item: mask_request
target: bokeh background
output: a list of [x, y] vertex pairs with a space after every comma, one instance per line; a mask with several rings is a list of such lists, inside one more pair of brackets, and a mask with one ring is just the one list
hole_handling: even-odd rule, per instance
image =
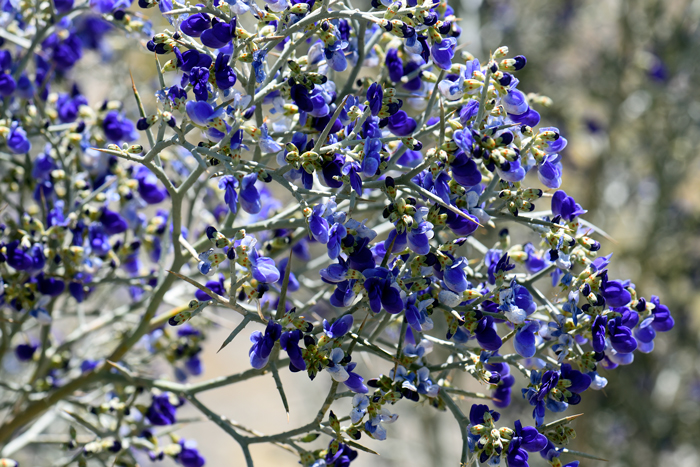
[[[577, 411], [586, 413], [573, 424], [579, 436], [569, 447], [608, 459], [608, 463], [583, 459], [581, 466], [654, 466], [695, 467], [700, 465], [700, 362], [697, 351], [700, 333], [700, 119], [700, 0], [609, 0], [599, 1], [549, 0], [453, 0], [469, 52], [480, 58], [501, 45], [508, 45], [512, 55], [525, 54], [529, 65], [519, 73], [522, 91], [546, 94], [554, 105], [541, 111], [544, 124], [558, 127], [570, 142], [564, 153], [564, 189], [589, 211], [586, 217], [613, 237], [603, 243], [603, 253], [614, 251], [613, 277], [632, 279], [644, 296], [659, 295], [676, 318], [676, 329], [657, 338], [655, 353], [637, 354], [633, 365], [602, 374], [609, 379], [609, 391], [588, 391]], [[281, 372], [292, 410], [288, 422], [271, 377], [260, 378], [202, 395], [202, 401], [224, 416], [267, 434], [283, 431], [307, 422], [318, 409], [330, 383], [322, 376], [312, 385], [304, 375]], [[378, 457], [362, 453], [354, 466], [457, 466], [461, 443], [457, 426], [449, 414], [404, 403], [396, 405], [400, 420], [389, 428], [389, 439], [381, 443], [363, 438], [362, 443], [383, 453]], [[120, 66], [105, 71], [102, 54], [92, 53], [73, 73], [91, 99], [107, 97], [132, 102], [127, 70], [131, 68], [147, 107], [154, 104], [149, 85], [157, 80], [151, 54], [136, 51], [133, 41], [114, 38], [109, 52]], [[204, 420], [186, 424], [181, 433], [197, 440], [210, 466], [238, 466], [244, 462], [238, 445], [212, 423]], [[200, 380], [248, 369], [246, 339], [238, 339], [218, 355], [215, 350], [236, 322], [219, 321], [223, 325], [209, 334], [213, 342], [204, 350], [205, 371]], [[297, 465], [293, 455], [272, 445], [253, 447], [257, 466]], [[506, 417], [529, 419], [531, 410], [515, 393]], [[372, 361], [361, 362], [373, 374], [389, 371]], [[339, 406], [338, 413], [350, 411], [349, 400]], [[184, 409], [184, 417], [198, 417], [193, 409]], [[546, 465], [535, 454], [530, 465]], [[465, 411], [476, 400], [461, 402]], [[157, 30], [160, 19], [153, 15]]]

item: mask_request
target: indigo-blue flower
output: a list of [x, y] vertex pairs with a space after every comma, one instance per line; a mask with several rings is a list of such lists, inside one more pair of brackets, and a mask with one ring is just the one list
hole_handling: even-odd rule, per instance
[[10, 127], [10, 131], [6, 139], [6, 143], [11, 152], [15, 154], [24, 154], [29, 152], [31, 148], [31, 144], [24, 129], [20, 126], [18, 122], [13, 122]]
[[181, 447], [179, 454], [177, 456], [177, 462], [184, 467], [203, 467], [206, 463], [205, 459], [200, 455], [198, 450], [188, 442], [180, 439], [179, 443]]
[[278, 324], [271, 320], [270, 320], [267, 325], [264, 336], [260, 331], [255, 331], [251, 334], [250, 339], [253, 344], [249, 352], [250, 360], [252, 366], [257, 369], [262, 369], [267, 365], [270, 354], [276, 341], [280, 339], [282, 332], [282, 327]]
[[155, 175], [146, 167], [141, 165], [136, 170], [134, 177], [138, 183], [138, 191], [140, 196], [149, 204], [157, 204], [163, 201], [167, 197], [168, 193], [164, 186], [159, 181]]
[[290, 371], [301, 371], [306, 370], [306, 364], [302, 356], [302, 352], [299, 346], [299, 341], [303, 338], [303, 334], [300, 330], [297, 329], [283, 333], [280, 338], [280, 347], [288, 353], [290, 360]]
[[241, 181], [240, 199], [240, 203], [243, 210], [251, 214], [256, 214], [260, 212], [262, 208], [260, 194], [257, 188], [255, 187], [258, 177], [256, 173], [252, 173], [243, 177]]
[[204, 31], [211, 27], [211, 22], [209, 16], [205, 13], [197, 13], [190, 16], [184, 20], [180, 26], [181, 31], [186, 35], [192, 37], [200, 37]]
[[326, 320], [323, 320], [323, 326], [325, 334], [329, 337], [335, 339], [341, 338], [343, 336], [351, 329], [354, 320], [352, 315], [344, 315], [344, 316], [336, 320], [331, 324]]
[[172, 425], [176, 423], [176, 409], [182, 404], [178, 401], [175, 403], [172, 402], [177, 398], [175, 396], [169, 393], [160, 393], [162, 394], [153, 395], [151, 405], [148, 407], [145, 415], [151, 424], [158, 426]]
[[417, 122], [412, 118], [407, 115], [405, 111], [400, 110], [389, 117], [387, 127], [394, 135], [403, 137], [410, 136], [415, 130], [417, 126]]
[[370, 85], [366, 94], [370, 109], [373, 116], [377, 116], [380, 111], [382, 106], [383, 96], [383, 90], [380, 84], [375, 82]]
[[224, 175], [219, 181], [218, 188], [224, 190], [224, 199], [231, 213], [234, 214], [237, 212], [238, 206], [238, 194], [236, 190], [238, 186], [238, 182], [233, 176], [229, 175]]
[[576, 203], [573, 197], [568, 196], [564, 191], [560, 190], [555, 192], [552, 198], [551, 208], [554, 215], [560, 215], [565, 220], [570, 222], [578, 216], [587, 213], [580, 205]]

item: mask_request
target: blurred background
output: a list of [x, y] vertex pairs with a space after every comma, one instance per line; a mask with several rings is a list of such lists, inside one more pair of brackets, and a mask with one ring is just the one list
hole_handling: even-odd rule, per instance
[[[695, 467], [700, 465], [700, 362], [697, 354], [700, 331], [700, 73], [700, 0], [616, 0], [594, 1], [558, 0], [453, 0], [468, 51], [480, 59], [501, 45], [509, 46], [511, 55], [524, 54], [529, 64], [518, 74], [523, 92], [539, 92], [553, 99], [553, 106], [540, 110], [544, 125], [558, 127], [569, 140], [563, 160], [565, 166], [563, 188], [590, 212], [586, 218], [607, 232], [614, 241], [603, 241], [603, 253], [615, 252], [611, 273], [614, 278], [630, 278], [645, 297], [659, 295], [677, 320], [674, 330], [657, 338], [653, 354], [635, 353], [635, 364], [600, 374], [609, 379], [609, 391], [587, 391], [582, 404], [569, 412], [587, 414], [573, 423], [579, 437], [568, 447], [599, 456], [610, 462], [581, 459], [581, 466], [654, 466]], [[312, 385], [304, 375], [281, 372], [291, 407], [289, 423], [271, 377], [261, 378], [203, 394], [202, 401], [220, 414], [266, 434], [284, 431], [308, 422], [318, 409], [330, 383], [324, 374]], [[449, 414], [400, 402], [395, 408], [401, 418], [388, 428], [388, 440], [380, 443], [363, 437], [362, 443], [382, 453], [378, 458], [362, 452], [353, 466], [457, 466], [461, 445], [457, 425]], [[238, 445], [210, 421], [191, 422], [180, 433], [187, 438], [196, 438], [209, 466], [236, 466], [244, 462]], [[200, 380], [247, 370], [248, 341], [239, 339], [217, 355], [216, 350], [229, 331], [225, 326], [210, 333], [211, 342], [203, 352], [205, 371]], [[89, 72], [103, 63], [98, 53], [84, 60], [74, 74], [91, 99], [107, 96], [133, 104], [124, 68], [102, 75], [98, 86]], [[151, 54], [133, 52], [131, 42], [116, 38], [109, 53], [126, 57], [147, 107], [155, 102], [147, 84], [156, 79]], [[252, 449], [258, 465], [296, 465], [295, 456], [274, 446], [256, 446]], [[507, 419], [530, 419], [531, 410], [514, 391], [512, 407], [505, 411]], [[371, 375], [389, 371], [371, 361], [364, 362]], [[349, 413], [349, 399], [339, 403], [338, 413]], [[531, 466], [546, 465], [537, 455], [532, 455]], [[475, 400], [460, 403], [466, 412]], [[190, 407], [183, 416], [199, 416]], [[161, 20], [152, 14], [156, 30]]]

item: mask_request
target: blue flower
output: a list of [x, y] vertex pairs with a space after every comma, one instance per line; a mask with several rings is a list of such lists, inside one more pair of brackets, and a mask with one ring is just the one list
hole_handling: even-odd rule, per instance
[[299, 346], [299, 341], [304, 337], [300, 330], [297, 329], [283, 333], [280, 338], [280, 347], [288, 353], [290, 360], [290, 370], [294, 372], [306, 370], [306, 364], [303, 358], [301, 350]]
[[379, 169], [379, 165], [381, 161], [380, 152], [382, 148], [382, 144], [380, 140], [375, 138], [368, 138], [365, 140], [364, 151], [364, 156], [361, 167], [363, 175], [367, 177], [371, 177], [375, 175]]
[[231, 213], [234, 214], [237, 212], [238, 206], [238, 195], [236, 189], [238, 186], [238, 182], [234, 177], [230, 175], [226, 175], [221, 178], [218, 185], [219, 189], [225, 189], [224, 199]]
[[226, 90], [236, 85], [237, 77], [232, 67], [228, 65], [230, 57], [230, 55], [221, 53], [217, 56], [214, 68], [215, 79], [217, 87], [222, 90]]
[[415, 223], [413, 226], [407, 233], [406, 237], [411, 250], [420, 255], [427, 255], [430, 251], [430, 246], [429, 241], [434, 237], [433, 227], [434, 227], [432, 223], [425, 221], [421, 221], [416, 225]]
[[591, 330], [592, 338], [591, 343], [593, 348], [595, 352], [604, 352], [606, 345], [606, 327], [608, 319], [607, 317], [602, 315], [595, 316], [595, 318], [591, 326]]
[[560, 215], [565, 220], [569, 222], [573, 221], [577, 217], [587, 212], [588, 211], [583, 210], [581, 206], [577, 204], [573, 198], [568, 196], [564, 191], [560, 190], [555, 192], [552, 198], [551, 208], [554, 215]]
[[502, 341], [495, 328], [495, 324], [492, 317], [487, 316], [481, 318], [478, 323], [475, 333], [477, 341], [482, 348], [486, 350], [493, 351], [499, 350], [502, 345]]
[[172, 394], [166, 392], [152, 396], [152, 401], [145, 414], [150, 423], [156, 426], [161, 426], [172, 425], [176, 423], [176, 408], [183, 404]]
[[517, 115], [509, 114], [509, 118], [514, 122], [524, 124], [533, 127], [537, 125], [540, 121], [540, 114], [530, 107], [526, 112], [521, 115]]
[[354, 320], [352, 315], [344, 315], [344, 316], [333, 322], [333, 324], [329, 324], [327, 320], [323, 319], [323, 326], [325, 334], [332, 339], [336, 339], [340, 338], [346, 334], [351, 329]]
[[499, 294], [499, 299], [501, 303], [499, 310], [503, 311], [506, 318], [511, 322], [515, 324], [522, 324], [528, 316], [532, 314], [536, 309], [536, 305], [530, 293], [527, 288], [519, 284], [513, 280], [510, 287], [502, 290]]
[[502, 103], [506, 111], [511, 118], [515, 115], [524, 115], [529, 109], [527, 98], [524, 93], [515, 88], [509, 90], [507, 94], [502, 99]]
[[11, 152], [15, 154], [24, 154], [29, 152], [31, 148], [31, 144], [24, 129], [20, 126], [18, 122], [11, 123], [9, 135], [6, 138], [6, 143]]
[[179, 443], [181, 447], [179, 454], [177, 456], [177, 462], [185, 467], [203, 467], [206, 462], [204, 458], [200, 455], [198, 450], [188, 442], [183, 441], [185, 440], [180, 440]]
[[383, 91], [382, 86], [375, 82], [371, 84], [367, 91], [366, 96], [368, 101], [372, 116], [377, 116], [381, 110], [383, 98]]
[[675, 322], [670, 313], [670, 310], [665, 305], [661, 304], [658, 296], [652, 296], [650, 301], [656, 306], [652, 311], [653, 318], [652, 327], [657, 331], [664, 332], [674, 328]]
[[367, 292], [371, 309], [374, 313], [378, 313], [382, 307], [389, 313], [394, 314], [401, 312], [404, 308], [404, 302], [401, 290], [393, 280], [393, 276], [390, 277], [389, 271], [384, 268], [374, 268], [363, 271], [365, 277], [364, 286]]
[[267, 124], [263, 123], [261, 127], [261, 135], [258, 141], [258, 144], [262, 150], [263, 153], [267, 154], [280, 152], [283, 148], [269, 136]]
[[448, 288], [454, 292], [459, 293], [466, 291], [469, 287], [469, 283], [467, 280], [465, 269], [464, 269], [467, 265], [467, 261], [465, 257], [461, 257], [451, 263], [453, 264], [446, 267], [443, 272], [443, 279]]
[[197, 101], [204, 101], [208, 100], [209, 94], [208, 88], [209, 72], [208, 68], [198, 67], [194, 67], [189, 74], [189, 82], [193, 87], [193, 92], [195, 95]]
[[254, 69], [255, 74], [257, 83], [261, 83], [266, 80], [267, 74], [264, 67], [265, 58], [268, 51], [265, 50], [260, 50], [253, 52], [253, 60], [252, 65]]
[[394, 135], [403, 137], [410, 136], [415, 131], [417, 124], [415, 120], [407, 115], [405, 111], [400, 110], [388, 118], [388, 123], [387, 127]]
[[134, 178], [138, 183], [138, 190], [139, 194], [146, 203], [151, 204], [157, 204], [163, 201], [167, 197], [168, 193], [167, 191], [158, 180], [156, 176], [145, 166], [139, 166], [134, 174]]
[[192, 15], [185, 19], [180, 26], [181, 31], [186, 35], [192, 37], [200, 37], [204, 31], [211, 27], [211, 22], [209, 16], [205, 13], [198, 13], [193, 15]]
[[128, 225], [125, 219], [118, 213], [110, 210], [106, 208], [103, 208], [99, 220], [104, 227], [105, 231], [108, 235], [112, 235], [122, 233], [128, 229]]
[[417, 301], [417, 295], [413, 294], [408, 298], [405, 313], [406, 320], [411, 327], [413, 329], [418, 332], [430, 330], [433, 326], [433, 321], [427, 313], [426, 308], [432, 304], [435, 301], [432, 299]]
[[637, 349], [637, 342], [632, 335], [631, 330], [627, 327], [622, 325], [620, 316], [608, 322], [608, 328], [610, 335], [610, 341], [613, 348], [619, 353], [625, 354], [630, 353]]
[[534, 356], [536, 352], [536, 342], [535, 335], [539, 330], [540, 326], [538, 321], [531, 321], [526, 324], [518, 328], [514, 340], [514, 346], [517, 353], [525, 358], [529, 358]]
[[403, 62], [398, 56], [398, 50], [394, 48], [387, 50], [386, 56], [385, 63], [387, 67], [391, 81], [396, 83], [400, 82], [400, 81], [404, 74]]
[[219, 49], [225, 47], [233, 38], [235, 34], [236, 24], [236, 16], [229, 24], [217, 18], [212, 18], [212, 26], [210, 29], [206, 29], [201, 35], [201, 41], [204, 46], [215, 49]]
[[241, 181], [240, 200], [241, 208], [245, 211], [251, 214], [256, 214], [260, 212], [262, 208], [260, 194], [255, 185], [257, 181], [258, 177], [256, 173], [252, 173], [243, 177]]
[[[221, 296], [225, 296], [224, 276], [221, 274], [219, 274], [219, 280], [211, 280], [206, 282], [205, 286], [215, 293]], [[201, 302], [208, 301], [214, 299], [210, 295], [203, 291], [198, 288], [195, 292], [195, 298]]]
[[123, 115], [116, 111], [110, 111], [104, 118], [102, 126], [106, 137], [110, 141], [114, 143], [125, 142], [130, 142], [139, 138], [134, 123], [130, 120], [125, 118]]
[[354, 450], [344, 443], [339, 443], [337, 450], [335, 454], [329, 449], [325, 459], [325, 465], [336, 467], [348, 467], [353, 460], [357, 457], [358, 453]]
[[251, 262], [251, 266], [253, 278], [262, 283], [269, 284], [277, 282], [280, 278], [280, 273], [275, 264], [274, 260], [268, 257], [260, 256], [255, 248], [252, 249], [249, 254], [249, 258]]
[[608, 280], [607, 271], [603, 275], [601, 286], [601, 292], [608, 306], [615, 307], [622, 307], [628, 304], [631, 300], [631, 296], [630, 292], [626, 290], [625, 285], [619, 281], [612, 281]]
[[430, 49], [430, 53], [434, 63], [440, 68], [444, 70], [448, 70], [453, 66], [451, 61], [454, 56], [454, 47], [458, 41], [452, 37], [442, 38], [440, 43], [435, 42]]
[[558, 154], [553, 154], [546, 157], [542, 163], [538, 167], [538, 178], [543, 184], [549, 188], [556, 189], [560, 187], [562, 182], [562, 171], [561, 156]]
[[15, 349], [15, 355], [19, 361], [31, 361], [35, 353], [38, 348], [38, 344], [30, 343], [28, 344], [19, 344]]
[[282, 332], [282, 327], [278, 324], [271, 320], [270, 320], [267, 325], [264, 336], [260, 331], [255, 331], [251, 334], [250, 339], [253, 344], [249, 352], [250, 361], [253, 368], [260, 369], [264, 368], [267, 364], [272, 350], [276, 341], [280, 339]]

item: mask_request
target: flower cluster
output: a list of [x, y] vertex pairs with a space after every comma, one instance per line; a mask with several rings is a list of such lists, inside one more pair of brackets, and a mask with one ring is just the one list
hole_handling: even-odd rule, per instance
[[[608, 382], [598, 372], [633, 363], [635, 352], [652, 352], [657, 333], [672, 330], [675, 321], [657, 296], [643, 297], [632, 282], [615, 278], [596, 238], [601, 231], [582, 218], [587, 212], [561, 188], [567, 140], [556, 127], [540, 126], [540, 111], [550, 103], [547, 97], [525, 93], [516, 75], [528, 62], [501, 46], [482, 62], [456, 46], [461, 33], [454, 10], [446, 2], [373, 0], [371, 11], [360, 11], [338, 1], [230, 0], [191, 5], [169, 0], [139, 0], [137, 8], [158, 8], [171, 27], [156, 33], [129, 0], [90, 1], [87, 9], [64, 0], [46, 4], [35, 14], [10, 1], [3, 8], [0, 47], [0, 191], [5, 202], [0, 227], [0, 355], [11, 349], [7, 371], [31, 376], [9, 389], [16, 392], [14, 415], [0, 427], [0, 444], [58, 401], [76, 405], [65, 446], [78, 460], [134, 466], [140, 457], [156, 461], [169, 457], [185, 467], [202, 467], [206, 462], [193, 443], [174, 436], [178, 408], [187, 401], [233, 436], [251, 464], [249, 446], [261, 439], [295, 447], [304, 466], [347, 466], [357, 457], [362, 435], [381, 441], [391, 435], [395, 403], [420, 403], [451, 412], [460, 425], [465, 448], [461, 460], [522, 467], [536, 451], [553, 467], [562, 467], [563, 446], [576, 436], [568, 418], [547, 422], [547, 417], [579, 403], [585, 390], [601, 390]], [[223, 385], [220, 379], [185, 384], [204, 373], [201, 355], [209, 327], [222, 311], [241, 320], [220, 350], [249, 326], [251, 370], [225, 380], [231, 384], [271, 372], [288, 410], [280, 369], [334, 381], [318, 416], [303, 429], [260, 438], [254, 430], [230, 424], [199, 401], [197, 393]], [[71, 75], [81, 57], [99, 51], [107, 61], [111, 52], [102, 37], [112, 29], [139, 35], [156, 58], [159, 84], [152, 107], [145, 106], [134, 83], [135, 106], [115, 100], [91, 105]], [[515, 420], [512, 428], [495, 428], [501, 414], [476, 403], [466, 418], [453, 396], [484, 398], [501, 409], [518, 400], [533, 407], [532, 424]], [[451, 371], [463, 368], [492, 394], [472, 393], [452, 386]], [[340, 397], [352, 397], [352, 412], [340, 419], [329, 408]], [[358, 359], [362, 352], [382, 362], [383, 374], [372, 374]], [[314, 441], [320, 432], [332, 438], [325, 449], [301, 448], [298, 443]], [[506, 221], [530, 230], [521, 244], [511, 238]], [[149, 377], [165, 363], [172, 367], [175, 382]]]

